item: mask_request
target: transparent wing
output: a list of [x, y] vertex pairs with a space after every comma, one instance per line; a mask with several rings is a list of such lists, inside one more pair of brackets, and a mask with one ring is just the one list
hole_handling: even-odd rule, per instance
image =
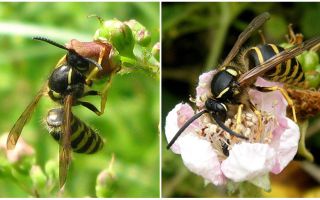
[[286, 49], [278, 54], [277, 54], [269, 59], [265, 62], [255, 67], [249, 71], [243, 74], [239, 77], [238, 82], [241, 86], [246, 86], [250, 85], [254, 83], [257, 77], [262, 75], [266, 72], [272, 68], [285, 61], [293, 58], [297, 56], [302, 53], [302, 52], [311, 48], [319, 44], [320, 42], [320, 36], [313, 38], [306, 41], [300, 44], [288, 49]]
[[252, 33], [258, 29], [270, 18], [270, 14], [267, 12], [265, 12], [261, 14], [253, 19], [243, 32], [239, 35], [237, 40], [233, 47], [226, 58], [222, 64], [219, 68], [222, 68], [228, 65], [238, 53], [241, 47], [247, 40], [251, 35]]
[[47, 88], [47, 81], [34, 98], [21, 115], [12, 128], [9, 133], [7, 140], [7, 149], [14, 149], [18, 140], [25, 125], [30, 119], [34, 111], [36, 106], [41, 98], [45, 92]]
[[73, 102], [73, 96], [69, 95], [65, 97], [64, 106], [64, 115], [62, 127], [62, 137], [60, 137], [59, 154], [59, 173], [60, 187], [61, 189], [64, 185], [66, 181], [67, 175], [68, 170], [71, 159], [71, 127], [72, 113], [71, 109]]

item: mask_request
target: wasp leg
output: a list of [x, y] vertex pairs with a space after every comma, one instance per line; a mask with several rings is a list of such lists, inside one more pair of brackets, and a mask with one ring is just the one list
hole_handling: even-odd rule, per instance
[[276, 86], [270, 87], [265, 87], [255, 86], [253, 87], [259, 91], [263, 92], [267, 92], [276, 91], [276, 90], [280, 91], [282, 95], [283, 95], [286, 100], [288, 104], [291, 107], [292, 111], [293, 119], [296, 123], [297, 122], [296, 113], [293, 101], [289, 96], [287, 92], [281, 87]]
[[87, 108], [92, 111], [98, 115], [99, 115], [103, 114], [92, 104], [88, 102], [87, 102], [80, 101], [76, 102], [83, 106]]
[[113, 77], [115, 73], [111, 73], [110, 76], [102, 90], [100, 94], [101, 96], [101, 103], [100, 107], [101, 113], [102, 114], [104, 113], [105, 107], [107, 100], [107, 96], [108, 90], [110, 87], [112, 80]]
[[252, 110], [256, 115], [258, 119], [258, 129], [256, 137], [255, 135], [256, 140], [260, 140], [260, 136], [259, 132], [260, 134], [262, 130], [262, 117], [261, 112], [254, 106], [256, 105], [253, 105], [250, 101], [250, 107]]
[[[89, 84], [94, 77], [96, 76], [99, 71], [98, 67], [95, 67], [89, 74], [86, 79], [86, 83]], [[100, 52], [99, 54], [98, 63], [100, 65], [101, 65], [103, 57], [104, 57], [106, 49], [103, 47]]]
[[99, 92], [94, 90], [91, 90], [86, 92], [82, 95], [85, 96], [97, 96], [101, 94]]
[[259, 30], [258, 32], [261, 38], [262, 42], [262, 44], [266, 44], [266, 40], [264, 35], [262, 31], [263, 30]]
[[294, 33], [292, 26], [294, 25], [290, 24], [288, 26], [288, 30], [289, 36], [288, 34], [287, 39], [289, 43], [294, 45], [299, 44], [301, 44], [303, 41], [303, 35], [300, 33]]
[[64, 63], [66, 59], [66, 55], [64, 55], [58, 62], [56, 66], [57, 67], [61, 66], [62, 64], [63, 63]]
[[243, 104], [240, 104], [238, 107], [237, 115], [236, 122], [236, 127], [235, 131], [238, 132], [239, 132], [239, 126], [241, 123], [241, 119], [243, 107]]

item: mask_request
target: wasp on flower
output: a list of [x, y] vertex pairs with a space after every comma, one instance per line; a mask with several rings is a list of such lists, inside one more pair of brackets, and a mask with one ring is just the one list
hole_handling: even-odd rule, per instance
[[[166, 119], [165, 133], [168, 141], [167, 148], [172, 150], [175, 154], [180, 154], [184, 163], [189, 170], [201, 176], [207, 181], [217, 185], [226, 184], [228, 180], [235, 182], [249, 181], [258, 186], [267, 190], [271, 189], [268, 183], [262, 179], [270, 172], [276, 174], [280, 173], [294, 157], [297, 152], [300, 134], [297, 119], [295, 105], [283, 86], [299, 86], [304, 82], [305, 78], [302, 68], [296, 57], [306, 50], [320, 44], [320, 36], [305, 41], [286, 49], [274, 44], [262, 44], [240, 52], [242, 46], [250, 36], [264, 24], [270, 17], [269, 13], [262, 13], [251, 21], [247, 27], [239, 36], [235, 44], [224, 61], [218, 69], [202, 74], [199, 78], [199, 83], [196, 89], [195, 110], [188, 104], [180, 103], [169, 113]], [[291, 119], [287, 115], [287, 106], [292, 114]]]

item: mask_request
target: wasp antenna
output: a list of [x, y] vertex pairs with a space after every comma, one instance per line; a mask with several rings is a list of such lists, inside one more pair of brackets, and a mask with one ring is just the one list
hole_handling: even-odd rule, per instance
[[86, 60], [96, 66], [97, 66], [100, 71], [104, 70], [103, 69], [101, 65], [95, 61], [89, 58], [83, 58]]
[[33, 40], [37, 40], [45, 42], [50, 44], [59, 48], [64, 49], [68, 51], [69, 51], [69, 49], [62, 45], [54, 41], [44, 37], [38, 36], [32, 38]]
[[172, 139], [169, 143], [166, 148], [169, 149], [170, 149], [170, 148], [182, 133], [190, 124], [198, 118], [205, 113], [207, 113], [210, 111], [204, 110], [200, 112], [191, 117], [179, 130]]
[[247, 140], [248, 140], [248, 138], [242, 135], [235, 132], [226, 126], [225, 127], [224, 123], [220, 120], [214, 115], [212, 115], [217, 124], [223, 129], [231, 135], [233, 135], [233, 136]]

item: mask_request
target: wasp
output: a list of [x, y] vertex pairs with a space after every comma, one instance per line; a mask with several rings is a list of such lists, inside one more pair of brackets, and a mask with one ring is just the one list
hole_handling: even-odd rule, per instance
[[[100, 78], [114, 72], [108, 60], [108, 57], [112, 46], [98, 41], [90, 42], [81, 42], [77, 40], [72, 40], [65, 46], [43, 37], [34, 37], [33, 39], [45, 42], [62, 49], [66, 50], [67, 54], [60, 60], [46, 82], [38, 92], [31, 102], [26, 108], [14, 125], [10, 131], [7, 140], [7, 148], [11, 149], [15, 148], [17, 142], [25, 125], [31, 117], [38, 103], [42, 96], [47, 95], [54, 101], [63, 106], [61, 113], [57, 115], [58, 111], [55, 111], [58, 121], [63, 122], [59, 127], [59, 141], [59, 170], [60, 188], [64, 185], [66, 180], [68, 168], [71, 160], [71, 149], [75, 150], [72, 145], [76, 143], [72, 139], [72, 135], [75, 136], [76, 128], [72, 125], [85, 125], [72, 115], [71, 110], [72, 106], [81, 105], [99, 115], [103, 113], [106, 100], [106, 93], [101, 94], [100, 92], [90, 89], [93, 80]], [[93, 104], [81, 100], [81, 98], [90, 95], [101, 95], [101, 108], [100, 112]], [[87, 128], [81, 132], [87, 135], [98, 136]], [[100, 148], [101, 143], [97, 136], [94, 143], [99, 144], [98, 149]], [[52, 118], [52, 109], [48, 114]], [[109, 88], [109, 81], [105, 86]], [[53, 128], [53, 123], [49, 127]], [[107, 91], [104, 87], [103, 92]], [[76, 120], [72, 122], [73, 117]], [[48, 120], [49, 124], [52, 121]], [[82, 129], [77, 129], [79, 131]]]
[[[231, 135], [240, 139], [248, 140], [248, 138], [228, 128], [224, 123], [230, 113], [228, 108], [233, 105], [238, 105], [238, 116], [240, 116], [244, 106], [254, 111], [259, 116], [259, 112], [245, 94], [249, 87], [264, 92], [279, 90], [287, 100], [292, 109], [294, 119], [296, 122], [295, 110], [292, 101], [284, 89], [279, 87], [258, 87], [253, 84], [259, 76], [272, 80], [281, 81], [285, 83], [298, 83], [302, 81], [304, 76], [301, 70], [301, 67], [295, 57], [320, 43], [320, 37], [313, 38], [287, 49], [284, 49], [272, 44], [266, 44], [251, 48], [245, 52], [239, 62], [235, 58], [239, 53], [242, 46], [254, 32], [260, 28], [270, 17], [269, 13], [265, 12], [253, 19], [245, 29], [238, 37], [236, 42], [231, 50], [223, 62], [218, 68], [211, 81], [211, 90], [212, 96], [205, 101], [205, 108], [201, 111], [189, 119], [179, 130], [168, 144], [167, 149], [171, 147], [184, 130], [195, 120], [204, 114], [209, 113], [217, 124], [224, 130]], [[241, 119], [237, 119], [239, 124]]]

